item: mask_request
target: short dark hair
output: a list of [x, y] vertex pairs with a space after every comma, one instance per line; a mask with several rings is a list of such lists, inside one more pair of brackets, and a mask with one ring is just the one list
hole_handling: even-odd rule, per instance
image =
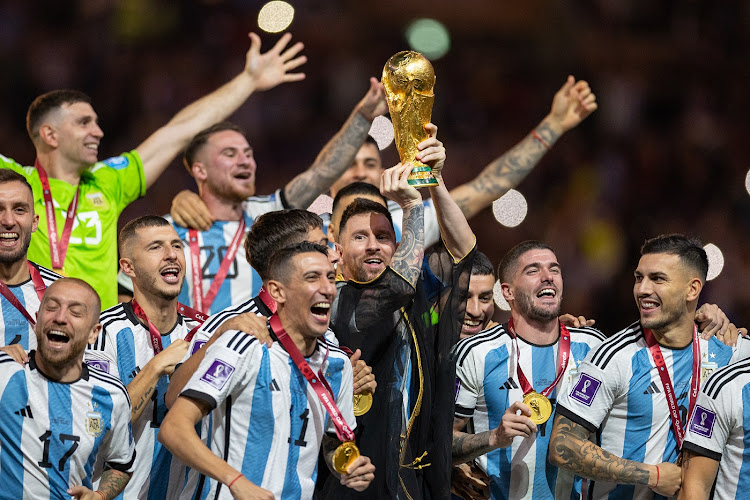
[[[19, 182], [26, 186], [30, 192], [33, 200], [33, 190], [26, 177], [11, 169], [2, 168], [0, 171], [0, 184], [3, 184], [11, 182]], [[32, 211], [34, 207], [32, 202]]]
[[306, 241], [301, 241], [294, 245], [285, 247], [279, 250], [272, 255], [269, 260], [267, 274], [269, 279], [276, 280], [287, 284], [289, 276], [289, 262], [297, 255], [305, 253], [311, 253], [318, 252], [328, 258], [328, 248], [322, 245]]
[[681, 234], [671, 234], [667, 235], [660, 235], [654, 238], [646, 240], [641, 248], [641, 255], [663, 253], [668, 254], [677, 255], [683, 263], [699, 273], [699, 277], [705, 283], [708, 271], [709, 264], [707, 255], [700, 241], [696, 238], [689, 238]]
[[491, 262], [488, 257], [484, 253], [477, 251], [474, 258], [471, 271], [471, 276], [476, 275], [483, 276], [487, 275], [492, 276], [494, 280], [496, 276], [493, 264]]
[[199, 132], [191, 139], [184, 152], [183, 163], [187, 170], [192, 174], [192, 165], [196, 155], [200, 150], [208, 141], [212, 135], [224, 131], [229, 130], [237, 132], [245, 136], [245, 133], [243, 129], [234, 123], [226, 121], [222, 121], [211, 126]]
[[91, 104], [91, 100], [89, 96], [82, 92], [77, 90], [64, 89], [62, 90], [54, 90], [38, 96], [31, 104], [28, 110], [26, 118], [26, 124], [27, 132], [33, 141], [38, 137], [41, 124], [51, 111], [61, 107], [66, 104], [72, 104], [82, 102]]
[[338, 191], [333, 201], [331, 212], [334, 213], [340, 204], [342, 199], [354, 195], [360, 195], [369, 196], [383, 200], [383, 204], [387, 206], [387, 198], [380, 192], [379, 188], [369, 183], [359, 181], [349, 184]]
[[365, 140], [363, 144], [369, 144], [375, 146], [380, 152], [380, 148], [375, 138], [368, 134], [365, 139]]
[[554, 253], [553, 248], [546, 244], [535, 240], [527, 240], [515, 246], [505, 254], [498, 267], [498, 276], [503, 283], [508, 282], [511, 276], [515, 273], [518, 261], [522, 255], [531, 250], [548, 250]]
[[360, 214], [375, 213], [380, 214], [386, 217], [393, 228], [392, 217], [389, 210], [382, 205], [369, 199], [361, 198], [355, 198], [355, 200], [346, 207], [342, 215], [338, 230], [338, 234], [340, 235], [350, 218]]
[[[81, 286], [90, 292], [94, 298], [93, 310], [92, 315], [93, 319], [92, 326], [98, 323], [101, 312], [101, 300], [99, 294], [93, 287], [93, 286], [86, 281], [78, 278], [70, 277], [63, 277], [54, 281], [48, 288], [62, 286], [68, 283], [74, 283]], [[46, 297], [46, 293], [42, 298], [42, 305]], [[41, 303], [40, 308], [41, 310]]]
[[121, 256], [124, 255], [124, 249], [126, 245], [135, 235], [137, 230], [149, 227], [155, 227], [172, 226], [164, 217], [153, 215], [146, 215], [134, 219], [128, 222], [121, 230], [118, 236], [118, 249]]
[[245, 244], [245, 251], [247, 260], [258, 273], [262, 279], [266, 279], [270, 259], [273, 254], [285, 247], [304, 241], [308, 232], [315, 228], [322, 228], [323, 221], [318, 215], [303, 209], [288, 209], [263, 214], [254, 221], [251, 229], [247, 234]]

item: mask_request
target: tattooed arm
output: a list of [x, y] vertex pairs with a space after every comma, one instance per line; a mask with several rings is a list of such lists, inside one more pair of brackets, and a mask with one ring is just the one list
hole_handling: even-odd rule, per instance
[[710, 496], [711, 490], [715, 481], [719, 466], [719, 462], [713, 459], [696, 453], [690, 450], [683, 449], [682, 456], [682, 486], [679, 493], [678, 500], [707, 500]]
[[131, 474], [114, 469], [108, 469], [102, 473], [101, 479], [97, 490], [103, 492], [106, 499], [113, 499], [119, 495], [124, 489], [130, 479]]
[[475, 215], [509, 190], [519, 184], [536, 165], [560, 136], [577, 125], [597, 108], [595, 97], [586, 81], [575, 81], [571, 75], [562, 88], [555, 94], [550, 112], [534, 130], [540, 139], [536, 138], [532, 132], [511, 149], [487, 165], [475, 179], [451, 191], [451, 196], [457, 202], [467, 219]]
[[181, 339], [174, 341], [166, 348], [149, 361], [127, 386], [126, 388], [132, 403], [131, 418], [132, 422], [136, 422], [140, 417], [151, 399], [160, 378], [164, 375], [171, 375], [174, 371], [176, 366], [184, 357], [187, 352], [189, 343]]
[[467, 418], [454, 417], [452, 448], [452, 459], [454, 464], [467, 462], [498, 448], [505, 448], [511, 445], [514, 438], [518, 436], [525, 437], [531, 436], [537, 429], [536, 425], [528, 418], [531, 414], [530, 409], [519, 400], [510, 406], [505, 412], [497, 429], [476, 434], [469, 434], [462, 431], [469, 419]]
[[339, 131], [322, 149], [312, 166], [291, 180], [284, 188], [285, 197], [291, 207], [305, 209], [315, 200], [317, 196], [327, 191], [330, 187], [353, 163], [356, 153], [364, 143], [373, 120], [387, 111], [387, 106], [382, 85], [375, 78], [371, 78], [369, 90], [362, 100], [358, 103], [351, 115]]
[[649, 486], [654, 492], [667, 496], [673, 496], [680, 489], [680, 468], [671, 463], [661, 463], [657, 465], [651, 465], [620, 458], [589, 441], [590, 430], [559, 414], [555, 418], [549, 446], [549, 459], [552, 464], [569, 470], [582, 477], [613, 483]]

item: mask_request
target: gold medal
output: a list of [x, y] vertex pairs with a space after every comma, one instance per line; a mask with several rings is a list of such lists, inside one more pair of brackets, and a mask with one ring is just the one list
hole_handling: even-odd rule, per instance
[[334, 469], [341, 474], [346, 474], [350, 464], [360, 456], [359, 451], [355, 443], [351, 441], [341, 443], [334, 452], [332, 457], [332, 461]]
[[544, 423], [550, 418], [552, 411], [552, 405], [547, 397], [534, 391], [532, 391], [524, 395], [523, 403], [529, 407], [531, 411], [531, 415], [529, 418], [537, 425]]
[[355, 416], [361, 416], [367, 413], [370, 409], [373, 403], [373, 395], [369, 392], [358, 394], [354, 394], [353, 399], [353, 411]]

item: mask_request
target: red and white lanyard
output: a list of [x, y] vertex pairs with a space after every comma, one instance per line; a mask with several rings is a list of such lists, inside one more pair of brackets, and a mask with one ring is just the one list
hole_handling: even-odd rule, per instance
[[[35, 321], [31, 315], [20, 302], [16, 296], [14, 295], [6, 284], [0, 281], [0, 294], [12, 304], [26, 319], [33, 328], [36, 325]], [[41, 304], [41, 302], [46, 286], [38, 270], [27, 260], [26, 262], [30, 273], [30, 275]]]
[[289, 354], [292, 360], [303, 375], [310, 384], [330, 416], [335, 428], [338, 439], [343, 442], [350, 441], [354, 441], [355, 435], [344, 419], [334, 400], [332, 391], [327, 381], [319, 370], [317, 377], [281, 324], [278, 314], [273, 313], [269, 321], [272, 331], [276, 334], [277, 338]]
[[[645, 339], [661, 380], [668, 406], [678, 449], [681, 449], [685, 433], [671, 379], [662, 354], [661, 349], [651, 330], [643, 328]], [[688, 416], [691, 415], [695, 404], [700, 386], [700, 362], [701, 358], [699, 338], [697, 326], [693, 324], [693, 340], [692, 351], [693, 355], [692, 364], [692, 370], [689, 401]]]
[[239, 222], [239, 226], [231, 242], [207, 293], [203, 296], [202, 277], [202, 269], [200, 261], [200, 248], [198, 242], [198, 231], [194, 229], [188, 229], [189, 244], [191, 256], [192, 278], [194, 301], [195, 308], [201, 311], [208, 311], [227, 275], [230, 266], [234, 259], [245, 232], [246, 225], [244, 215]]
[[277, 308], [277, 304], [275, 300], [271, 297], [269, 292], [262, 286], [259, 292], [258, 296], [262, 303], [270, 310], [272, 314], [276, 313]]
[[80, 188], [80, 183], [77, 188], [74, 196], [68, 208], [62, 235], [58, 242], [58, 237], [55, 213], [48, 176], [46, 172], [36, 158], [35, 163], [43, 190], [43, 195], [47, 220], [47, 228], [52, 267], [58, 270], [62, 270], [66, 255], [74, 221], [77, 212]]
[[[134, 313], [138, 318], [147, 323], [151, 342], [153, 349], [155, 355], [159, 354], [163, 349], [160, 332], [150, 320], [140, 305], [134, 299], [130, 302]], [[196, 310], [178, 302], [177, 305], [177, 312], [200, 323], [188, 332], [184, 340], [189, 343], [198, 329], [208, 317], [208, 316]]]
[[[540, 392], [543, 396], [548, 397], [562, 378], [569, 359], [570, 351], [570, 335], [565, 325], [559, 323], [560, 329], [560, 337], [558, 357], [559, 360], [556, 377], [552, 383], [546, 388]], [[508, 322], [508, 330], [514, 340], [517, 355], [516, 358], [517, 376], [524, 395], [525, 395], [535, 390], [524, 374], [520, 364], [520, 350], [518, 346], [517, 334], [514, 327], [513, 318], [511, 317]]]

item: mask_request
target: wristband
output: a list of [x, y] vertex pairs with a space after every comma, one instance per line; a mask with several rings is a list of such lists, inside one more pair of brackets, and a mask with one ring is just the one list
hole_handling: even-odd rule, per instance
[[[227, 485], [227, 489], [228, 487], [230, 489], [233, 484], [240, 478], [243, 477], [243, 474], [241, 473]], [[657, 481], [658, 483], [658, 480]]]
[[100, 495], [101, 495], [102, 500], [107, 500], [105, 495], [102, 491], [98, 490], [97, 490], [94, 492]]
[[658, 485], [660, 476], [659, 467], [655, 465], [657, 474], [656, 482], [653, 488], [656, 488]]
[[548, 150], [552, 149], [551, 148], [550, 144], [541, 137], [536, 131], [537, 130], [532, 130], [531, 134], [534, 138], [536, 140], [541, 144]]

